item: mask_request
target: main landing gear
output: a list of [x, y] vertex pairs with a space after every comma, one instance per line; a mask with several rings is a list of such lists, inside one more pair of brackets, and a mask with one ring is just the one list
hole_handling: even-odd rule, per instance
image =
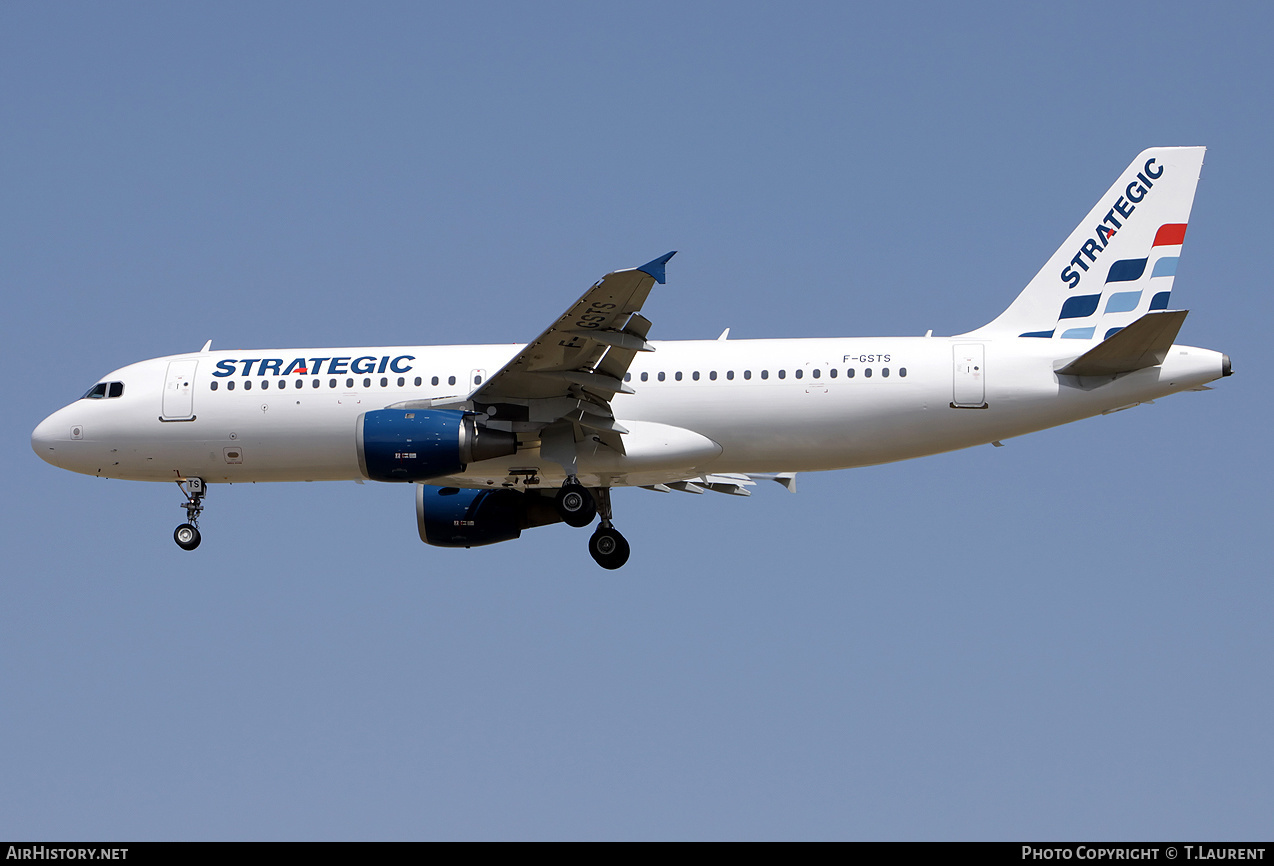
[[600, 487], [590, 492], [572, 475], [559, 491], [555, 503], [560, 516], [569, 525], [576, 527], [587, 526], [598, 513], [602, 519], [589, 541], [589, 553], [599, 565], [609, 570], [618, 569], [626, 563], [630, 554], [630, 546], [624, 537], [613, 527], [610, 488]]
[[608, 570], [618, 569], [626, 563], [630, 554], [630, 547], [625, 538], [613, 527], [610, 488], [602, 487], [590, 491], [573, 475], [568, 477], [556, 496], [555, 505], [559, 515], [568, 525], [579, 528], [589, 525], [597, 514], [601, 514], [601, 521], [589, 541], [589, 552], [597, 563]]
[[202, 478], [193, 477], [177, 482], [187, 500], [181, 505], [186, 509], [187, 522], [180, 525], [174, 530], [174, 541], [184, 550], [193, 550], [199, 546], [201, 538], [197, 525], [199, 515], [203, 508], [203, 499], [206, 494], [205, 485]]
[[594, 498], [575, 476], [570, 476], [559, 490], [555, 500], [556, 509], [564, 522], [573, 527], [579, 528], [587, 526], [592, 522], [598, 510]]
[[607, 523], [599, 525], [589, 541], [589, 553], [601, 567], [610, 570], [618, 569], [626, 563], [630, 554], [630, 546], [624, 537], [615, 529]]
[[613, 526], [611, 521], [612, 515], [610, 488], [605, 487], [596, 489], [594, 493], [601, 518], [599, 525], [589, 540], [589, 553], [601, 567], [610, 570], [618, 569], [628, 561], [630, 550], [628, 542]]

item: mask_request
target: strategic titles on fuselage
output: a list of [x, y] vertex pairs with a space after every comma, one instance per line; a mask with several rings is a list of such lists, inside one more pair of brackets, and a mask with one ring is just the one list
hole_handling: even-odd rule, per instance
[[383, 355], [379, 356], [343, 356], [285, 359], [275, 358], [224, 359], [217, 362], [213, 377], [274, 375], [279, 376], [294, 375], [382, 374], [386, 372], [405, 373], [412, 371], [413, 354], [395, 356]]
[[1164, 166], [1158, 164], [1156, 158], [1149, 158], [1134, 180], [1127, 184], [1123, 195], [1119, 196], [1093, 231], [1093, 236], [1086, 240], [1070, 261], [1069, 265], [1062, 270], [1060, 277], [1072, 289], [1079, 285], [1083, 274], [1089, 270], [1090, 263], [1095, 263], [1098, 255], [1108, 246], [1110, 239], [1123, 225], [1123, 220], [1128, 220], [1136, 209], [1136, 204], [1142, 202], [1164, 172]]

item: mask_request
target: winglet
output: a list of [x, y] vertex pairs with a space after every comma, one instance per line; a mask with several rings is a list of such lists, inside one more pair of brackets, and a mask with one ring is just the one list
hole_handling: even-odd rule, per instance
[[665, 284], [665, 267], [668, 261], [678, 252], [674, 250], [635, 269], [652, 276], [658, 284]]

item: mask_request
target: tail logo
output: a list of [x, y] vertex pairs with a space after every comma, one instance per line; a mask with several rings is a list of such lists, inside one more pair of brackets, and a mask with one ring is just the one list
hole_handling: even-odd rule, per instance
[[[1152, 257], [1154, 262], [1147, 288], [1152, 289], [1147, 309], [1142, 310], [1145, 288], [1131, 286], [1117, 287], [1107, 295], [1106, 290], [1093, 294], [1070, 296], [1064, 302], [1057, 317], [1061, 338], [1089, 339], [1094, 337], [1103, 317], [1110, 314], [1147, 312], [1168, 309], [1172, 280], [1154, 282], [1157, 277], [1174, 277], [1179, 259], [1179, 250], [1159, 248], [1179, 247], [1183, 244], [1187, 223], [1163, 224], [1157, 231], [1150, 254], [1145, 258], [1118, 260], [1110, 266], [1105, 283], [1136, 283], [1143, 278]], [[1022, 333], [1023, 337], [1053, 337], [1056, 330]], [[1062, 330], [1060, 326], [1081, 324], [1078, 320], [1090, 320], [1086, 327], [1069, 327]], [[1111, 328], [1104, 333], [1104, 339], [1121, 330], [1121, 326]], [[1104, 296], [1106, 303], [1104, 309], [1098, 314]]]
[[[1095, 263], [1098, 255], [1106, 248], [1110, 240], [1123, 225], [1120, 217], [1127, 221], [1136, 209], [1136, 205], [1144, 200], [1154, 186], [1153, 182], [1163, 176], [1164, 168], [1161, 164], [1156, 167], [1157, 160], [1151, 157], [1125, 189], [1124, 195], [1119, 196], [1100, 223], [1095, 227], [1093, 235], [1085, 241], [1066, 267], [1061, 271], [1060, 278], [1071, 290], [1080, 284], [1084, 272], [1089, 270], [1090, 263]], [[1112, 275], [1119, 265], [1125, 263], [1119, 262], [1111, 268]], [[1140, 273], [1135, 276], [1122, 279], [1136, 279]], [[1160, 245], [1157, 237], [1155, 245]]]

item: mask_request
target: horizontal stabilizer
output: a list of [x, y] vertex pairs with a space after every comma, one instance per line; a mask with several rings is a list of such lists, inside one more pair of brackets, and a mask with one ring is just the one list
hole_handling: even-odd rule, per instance
[[1077, 376], [1112, 376], [1162, 364], [1178, 333], [1188, 311], [1160, 311], [1148, 313], [1114, 334], [1089, 351], [1057, 370], [1057, 374]]

